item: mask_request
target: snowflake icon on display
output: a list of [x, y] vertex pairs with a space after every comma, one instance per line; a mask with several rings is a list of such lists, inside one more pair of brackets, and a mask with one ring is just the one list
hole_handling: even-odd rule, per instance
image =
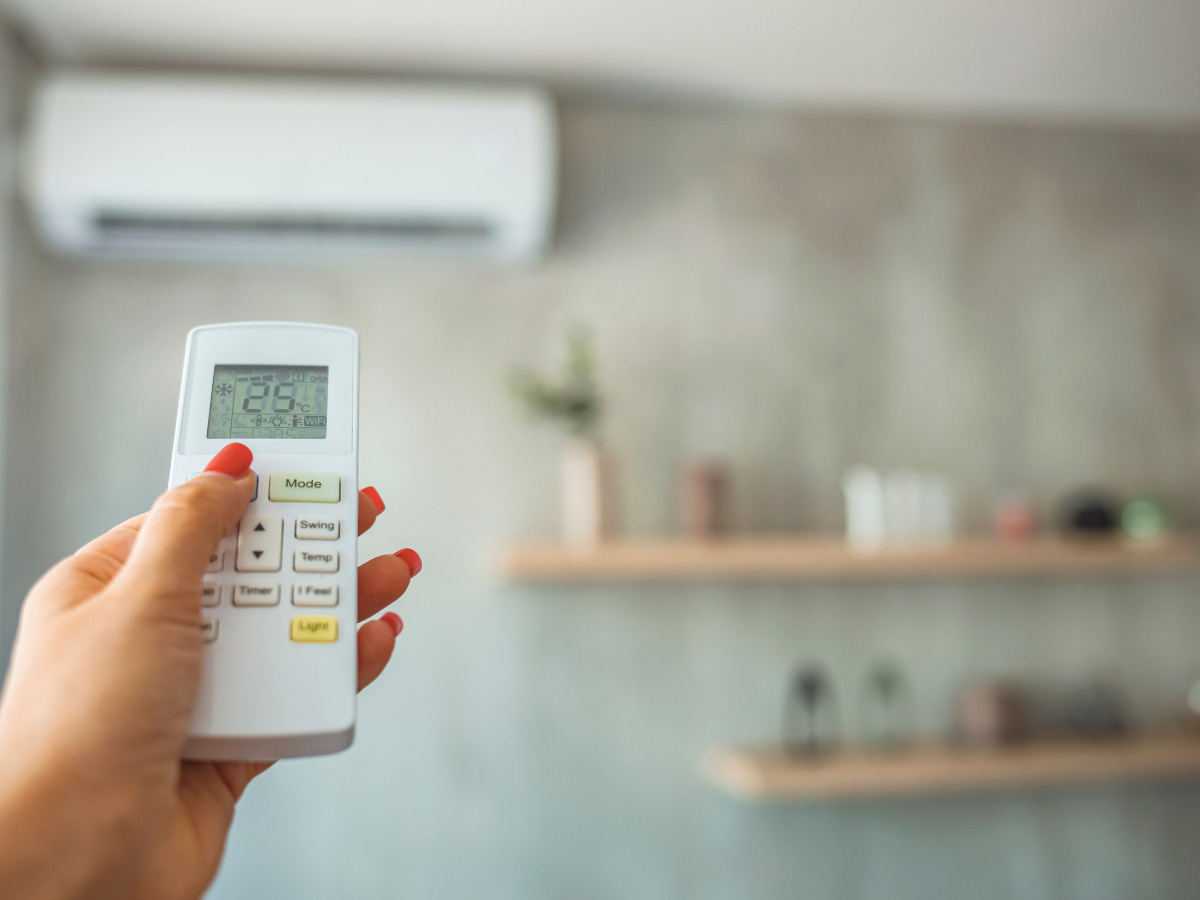
[[221, 383], [213, 390], [217, 394], [223, 396], [230, 394], [233, 389], [232, 385], [225, 383]]

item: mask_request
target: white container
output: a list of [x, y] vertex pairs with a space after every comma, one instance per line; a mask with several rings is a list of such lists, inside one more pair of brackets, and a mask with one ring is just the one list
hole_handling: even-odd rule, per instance
[[885, 510], [883, 481], [875, 470], [865, 466], [854, 466], [847, 470], [843, 479], [845, 503], [847, 541], [856, 549], [867, 552], [879, 549], [885, 537]]
[[591, 442], [572, 440], [564, 448], [562, 467], [563, 538], [568, 545], [578, 548], [592, 547], [611, 537], [615, 531], [615, 480], [611, 460], [601, 446]]

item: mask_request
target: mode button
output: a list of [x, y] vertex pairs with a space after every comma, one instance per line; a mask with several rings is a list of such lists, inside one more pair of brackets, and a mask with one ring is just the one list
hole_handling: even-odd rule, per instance
[[340, 501], [340, 478], [336, 473], [324, 472], [277, 472], [270, 475], [268, 499], [273, 502], [303, 502], [336, 503]]

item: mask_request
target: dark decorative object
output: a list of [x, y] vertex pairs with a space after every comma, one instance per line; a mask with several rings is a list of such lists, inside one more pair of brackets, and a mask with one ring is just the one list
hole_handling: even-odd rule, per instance
[[907, 680], [899, 666], [891, 663], [879, 663], [871, 669], [865, 681], [862, 712], [862, 738], [866, 745], [882, 750], [895, 749], [907, 743], [912, 737], [914, 731], [915, 707]]
[[1000, 681], [982, 681], [970, 685], [958, 695], [955, 707], [956, 730], [960, 738], [968, 743], [983, 746], [995, 746], [1018, 741], [1028, 736], [1030, 729], [1030, 716], [1029, 703], [1024, 691], [1015, 685]]
[[1069, 533], [1084, 536], [1097, 536], [1113, 534], [1119, 524], [1119, 504], [1109, 492], [1097, 489], [1086, 489], [1073, 494], [1064, 504], [1063, 529]]
[[1059, 716], [1060, 724], [1064, 731], [1074, 736], [1090, 738], [1111, 738], [1125, 733], [1128, 726], [1123, 697], [1115, 687], [1099, 682], [1094, 682], [1068, 694], [1063, 701]]
[[785, 704], [783, 730], [784, 751], [789, 755], [812, 757], [828, 752], [836, 742], [838, 727], [837, 708], [832, 683], [819, 666], [806, 666], [797, 670], [793, 677]]
[[707, 461], [691, 463], [685, 467], [682, 480], [681, 515], [683, 531], [689, 537], [701, 539], [714, 537], [727, 529], [726, 514], [729, 479], [727, 467], [719, 462]]

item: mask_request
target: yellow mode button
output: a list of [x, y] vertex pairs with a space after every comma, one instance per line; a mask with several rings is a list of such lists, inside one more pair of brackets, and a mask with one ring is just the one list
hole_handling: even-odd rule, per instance
[[330, 616], [294, 616], [291, 621], [291, 640], [297, 642], [336, 642], [338, 634], [338, 621], [336, 617]]
[[270, 475], [269, 490], [269, 500], [273, 502], [303, 502], [336, 503], [340, 501], [340, 478], [336, 473], [322, 472], [277, 472]]

